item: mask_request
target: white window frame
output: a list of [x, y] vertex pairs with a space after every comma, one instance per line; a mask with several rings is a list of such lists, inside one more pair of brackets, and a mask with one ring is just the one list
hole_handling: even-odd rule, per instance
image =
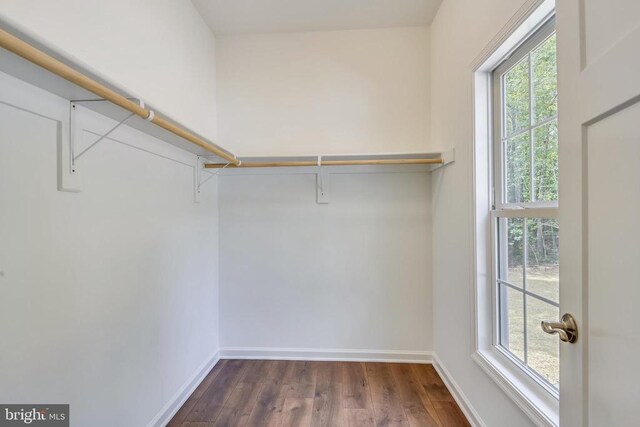
[[[532, 372], [522, 368], [522, 362], [515, 361], [512, 355], [498, 346], [499, 320], [497, 315], [496, 252], [495, 224], [498, 216], [494, 210], [493, 189], [494, 136], [493, 131], [495, 125], [492, 109], [494, 95], [492, 81], [494, 70], [554, 16], [555, 0], [529, 0], [473, 63], [473, 96], [474, 118], [473, 183], [475, 202], [473, 212], [474, 235], [475, 239], [473, 261], [475, 269], [476, 325], [476, 351], [472, 357], [479, 365], [531, 419], [535, 424], [543, 426], [557, 426], [559, 422], [559, 399], [556, 391]], [[500, 211], [500, 216], [531, 217], [558, 217], [557, 202], [545, 203], [536, 203], [533, 210], [521, 208], [534, 206], [526, 204], [494, 204]]]
[[[499, 279], [498, 268], [500, 261], [500, 252], [506, 252], [506, 248], [499, 247], [505, 243], [499, 239], [499, 231], [497, 226], [499, 218], [559, 218], [558, 201], [535, 201], [520, 203], [511, 203], [502, 199], [506, 194], [504, 173], [506, 166], [506, 158], [504, 150], [504, 102], [504, 83], [502, 77], [555, 32], [555, 17], [552, 16], [530, 36], [506, 59], [492, 72], [493, 107], [492, 111], [493, 127], [493, 157], [494, 165], [502, 165], [494, 168], [491, 218], [492, 256], [492, 273], [494, 312], [494, 344], [500, 351], [504, 351], [509, 358], [535, 380], [548, 392], [559, 399], [559, 392], [538, 373], [523, 362], [517, 359], [509, 350], [502, 347], [500, 336], [501, 329], [499, 312], [501, 308], [498, 281], [509, 288], [513, 286]], [[535, 124], [531, 124], [531, 117], [527, 127], [507, 137], [512, 138], [528, 132], [531, 151], [531, 175], [530, 180], [531, 192], [533, 196], [535, 182], [534, 177], [533, 146], [535, 129], [558, 119], [556, 114]], [[514, 287], [515, 291], [557, 306], [558, 302], [553, 302]], [[525, 361], [527, 350], [527, 322], [526, 304], [524, 308], [524, 317]], [[533, 115], [533, 93], [531, 93], [530, 106], [530, 115]], [[526, 289], [526, 279], [523, 287]], [[532, 89], [533, 82], [529, 81]]]

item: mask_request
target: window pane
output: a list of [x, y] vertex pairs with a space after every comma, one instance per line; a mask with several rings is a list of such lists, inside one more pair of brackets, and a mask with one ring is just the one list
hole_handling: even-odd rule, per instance
[[531, 53], [531, 62], [533, 78], [534, 108], [534, 124], [557, 114], [557, 82], [556, 59], [556, 37], [555, 33], [544, 42]]
[[501, 284], [499, 285], [500, 295], [500, 304], [501, 308], [500, 313], [500, 344], [524, 362], [524, 316], [523, 293]]
[[531, 201], [530, 195], [531, 181], [531, 159], [529, 137], [529, 133], [527, 132], [506, 141], [504, 150], [505, 154], [505, 164], [506, 172], [505, 176], [506, 192], [506, 203], [522, 203]]
[[527, 349], [528, 365], [557, 388], [559, 384], [559, 340], [557, 335], [550, 335], [542, 331], [540, 324], [543, 320], [557, 321], [560, 317], [558, 308], [528, 295], [527, 298], [527, 335], [528, 345]]
[[530, 104], [529, 67], [528, 57], [526, 57], [503, 75], [504, 104], [503, 108], [504, 112], [503, 118], [504, 124], [504, 136], [507, 137], [516, 133], [520, 130], [529, 128], [530, 122], [529, 114]]
[[527, 255], [526, 278], [527, 290], [531, 292], [549, 299], [555, 302], [559, 302], [559, 254], [558, 223], [556, 219], [546, 218], [529, 218], [527, 221]]
[[558, 200], [558, 141], [557, 120], [554, 121], [539, 127], [534, 130], [534, 164], [535, 172], [534, 176], [535, 182], [535, 201], [553, 201]]
[[500, 233], [502, 241], [499, 247], [500, 255], [499, 264], [500, 266], [498, 275], [499, 279], [510, 283], [517, 286], [522, 287], [524, 282], [524, 222], [523, 218], [499, 218], [499, 226], [504, 228]]

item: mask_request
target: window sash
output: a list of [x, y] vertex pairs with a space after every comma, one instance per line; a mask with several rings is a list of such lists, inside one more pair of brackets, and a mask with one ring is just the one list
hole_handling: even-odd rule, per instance
[[[505, 176], [506, 166], [506, 156], [504, 156], [503, 143], [508, 140], [525, 134], [529, 134], [529, 145], [533, 147], [533, 138], [535, 129], [548, 124], [557, 119], [557, 114], [534, 123], [532, 118], [534, 100], [531, 92], [529, 102], [529, 122], [526, 127], [515, 132], [509, 136], [505, 136], [504, 119], [505, 112], [503, 108], [505, 91], [503, 85], [503, 76], [529, 54], [534, 49], [554, 33], [555, 29], [555, 16], [551, 16], [534, 34], [528, 38], [507, 57], [492, 73], [492, 102], [493, 106], [492, 117], [493, 165], [492, 206], [498, 209], [520, 207], [524, 208], [543, 207], [558, 207], [558, 201], [508, 202], [506, 196]], [[534, 193], [534, 177], [533, 152], [531, 158], [531, 193]], [[529, 88], [532, 92], [531, 67], [529, 63]]]
[[[540, 374], [521, 360], [508, 349], [503, 346], [501, 337], [502, 331], [501, 317], [503, 308], [501, 304], [501, 286], [508, 287], [527, 296], [531, 297], [555, 307], [559, 307], [559, 303], [537, 294], [527, 289], [525, 283], [520, 287], [499, 278], [500, 245], [504, 243], [498, 228], [498, 220], [512, 218], [551, 218], [558, 219], [560, 210], [556, 207], [534, 207], [532, 208], [513, 208], [491, 209], [490, 214], [491, 258], [491, 290], [493, 305], [493, 335], [492, 340], [493, 346], [509, 360], [526, 373], [547, 392], [555, 398], [559, 398], [559, 390]], [[524, 334], [525, 344], [527, 341], [527, 332], [525, 329]], [[526, 326], [526, 317], [523, 322]], [[502, 247], [503, 252], [507, 249]]]

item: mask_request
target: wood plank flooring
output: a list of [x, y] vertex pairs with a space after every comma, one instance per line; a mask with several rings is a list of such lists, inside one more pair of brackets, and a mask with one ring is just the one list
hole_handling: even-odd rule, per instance
[[209, 427], [220, 426], [273, 427], [322, 426], [369, 427], [405, 426], [410, 427], [432, 426], [455, 427], [469, 424], [432, 365], [380, 363], [241, 360], [220, 360], [170, 421], [168, 427]]

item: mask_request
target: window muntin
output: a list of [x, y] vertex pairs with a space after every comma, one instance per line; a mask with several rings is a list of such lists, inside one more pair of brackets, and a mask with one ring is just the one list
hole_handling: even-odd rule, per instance
[[556, 41], [553, 17], [527, 40], [493, 72], [494, 98], [494, 187], [492, 217], [492, 227], [495, 245], [493, 268], [497, 323], [494, 344], [517, 365], [556, 395], [559, 385], [559, 344], [557, 338], [546, 334], [540, 329], [540, 321], [559, 318], [558, 234], [559, 230], [557, 219], [558, 187], [557, 79], [556, 68]]

